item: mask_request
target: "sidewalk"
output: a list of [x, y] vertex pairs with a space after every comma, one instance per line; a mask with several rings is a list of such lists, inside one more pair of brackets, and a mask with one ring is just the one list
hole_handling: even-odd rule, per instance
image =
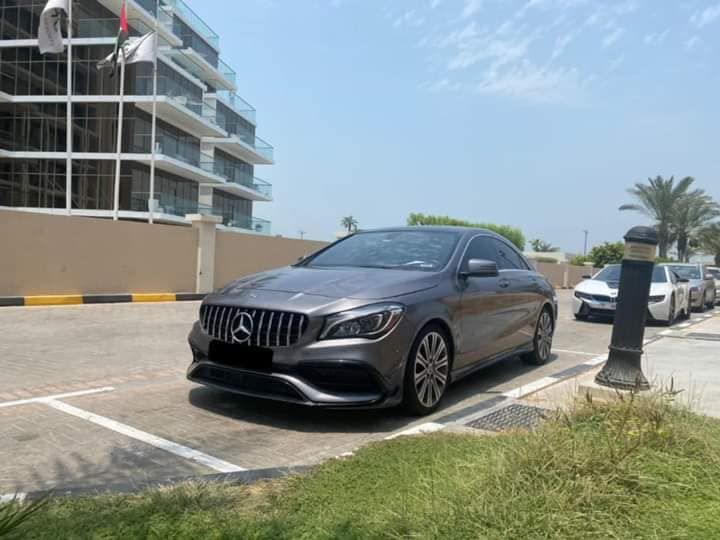
[[[643, 360], [643, 371], [654, 388], [668, 388], [672, 383], [673, 389], [682, 391], [677, 398], [680, 403], [689, 405], [698, 413], [720, 418], [720, 313], [716, 310], [711, 315], [696, 315], [707, 319], [688, 328], [684, 325], [679, 325], [660, 333], [661, 338], [645, 346]], [[564, 408], [577, 394], [580, 387], [592, 382], [602, 366], [596, 368], [524, 397], [521, 401], [533, 406], [551, 409]]]

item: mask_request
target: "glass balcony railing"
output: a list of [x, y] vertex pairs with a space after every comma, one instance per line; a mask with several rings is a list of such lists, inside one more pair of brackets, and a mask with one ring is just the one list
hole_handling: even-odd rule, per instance
[[[217, 112], [215, 107], [205, 100], [199, 100], [195, 97], [186, 95], [183, 88], [179, 87], [173, 80], [159, 75], [157, 82], [157, 95], [168, 97], [175, 103], [185, 108], [213, 124], [217, 125]], [[136, 95], [151, 96], [153, 88], [153, 76], [143, 76], [135, 77], [135, 88], [134, 92]]]
[[[174, 137], [157, 133], [156, 138], [155, 149], [157, 154], [164, 155], [178, 160], [192, 166], [199, 167], [201, 159], [201, 153], [197, 144], [197, 139], [190, 137]], [[128, 152], [133, 153], [151, 154], [151, 134], [133, 134], [128, 143]]]
[[224, 167], [211, 157], [203, 153], [203, 159], [201, 160], [200, 167], [207, 172], [218, 175], [223, 178], [228, 182], [233, 183], [247, 187], [267, 197], [272, 197], [272, 184], [264, 180], [255, 177], [239, 174], [235, 168], [231, 167]]
[[264, 158], [273, 161], [274, 159], [274, 148], [268, 143], [256, 135], [249, 133], [239, 133], [229, 132], [229, 138], [236, 138], [254, 149], [256, 153], [260, 155]]
[[248, 216], [237, 213], [223, 213], [216, 209], [213, 215], [219, 215], [223, 219], [222, 224], [228, 227], [250, 231], [261, 234], [265, 234], [269, 235], [271, 232], [271, 222], [265, 219]]
[[199, 16], [182, 0], [162, 0], [163, 4], [170, 6], [174, 12], [183, 18], [192, 28], [200, 36], [209, 44], [216, 48], [219, 48], [219, 37], [207, 24], [203, 19]]
[[[215, 215], [214, 208], [210, 205], [205, 205], [199, 204], [197, 200], [191, 200], [178, 197], [164, 193], [155, 192], [153, 198], [153, 213], [167, 214], [182, 217], [188, 214], [202, 214]], [[149, 212], [149, 192], [132, 191], [131, 194], [131, 206], [130, 210], [141, 212]]]
[[225, 80], [230, 81], [234, 86], [236, 83], [236, 72], [226, 63], [222, 59], [218, 59], [218, 63], [216, 67]]
[[216, 92], [216, 96], [228, 106], [232, 108], [236, 112], [244, 117], [254, 123], [256, 122], [256, 109], [240, 96], [234, 92], [221, 90]]

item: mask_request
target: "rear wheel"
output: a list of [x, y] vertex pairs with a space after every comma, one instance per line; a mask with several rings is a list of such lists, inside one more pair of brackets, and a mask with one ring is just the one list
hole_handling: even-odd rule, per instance
[[554, 332], [554, 323], [551, 311], [546, 306], [542, 311], [538, 319], [533, 344], [533, 351], [522, 355], [523, 361], [529, 364], [538, 365], [544, 364], [549, 360], [551, 352]]
[[403, 392], [404, 406], [411, 413], [417, 415], [428, 415], [436, 409], [444, 395], [449, 382], [451, 359], [450, 341], [444, 329], [437, 324], [430, 324], [423, 329], [416, 339], [411, 349], [406, 368]]

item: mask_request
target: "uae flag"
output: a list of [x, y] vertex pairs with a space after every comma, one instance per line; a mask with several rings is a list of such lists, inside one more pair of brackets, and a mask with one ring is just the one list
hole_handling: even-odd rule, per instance
[[114, 50], [112, 54], [112, 63], [113, 69], [111, 73], [111, 77], [116, 72], [119, 56], [123, 51], [123, 46], [127, 40], [129, 32], [126, 11], [126, 5], [124, 1], [121, 3], [119, 29]]
[[154, 46], [155, 48], [154, 32], [150, 32], [140, 37], [133, 37], [126, 40], [119, 46], [119, 51], [111, 53], [109, 56], [102, 60], [97, 64], [97, 68], [101, 69], [112, 65], [114, 70], [119, 56], [122, 55], [121, 61], [125, 64], [129, 64], [139, 62], [154, 62]]

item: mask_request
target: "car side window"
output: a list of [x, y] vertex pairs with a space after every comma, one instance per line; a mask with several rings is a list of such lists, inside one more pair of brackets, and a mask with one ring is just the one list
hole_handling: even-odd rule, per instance
[[480, 236], [472, 239], [468, 246], [463, 259], [461, 268], [463, 271], [467, 269], [467, 262], [471, 259], [477, 259], [494, 261], [500, 266], [499, 255], [493, 243], [493, 239], [486, 236]]
[[677, 275], [675, 272], [670, 270], [671, 271], [668, 271], [670, 278], [670, 280], [672, 284], [676, 284], [677, 282]]
[[514, 250], [514, 249], [500, 241], [493, 239], [494, 242], [499, 255], [499, 267], [501, 270], [512, 269], [527, 270], [526, 266], [519, 255]]

